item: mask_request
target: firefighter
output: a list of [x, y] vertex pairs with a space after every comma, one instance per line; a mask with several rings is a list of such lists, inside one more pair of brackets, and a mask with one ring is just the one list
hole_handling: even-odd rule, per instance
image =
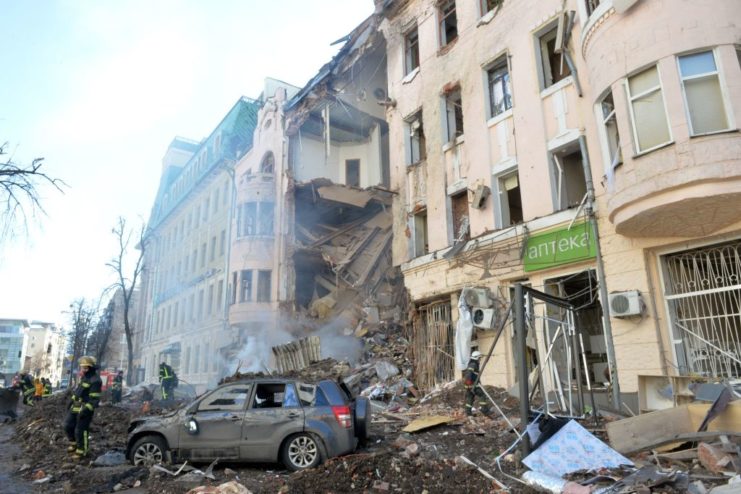
[[42, 396], [45, 397], [51, 396], [52, 392], [52, 388], [50, 380], [46, 378], [42, 378], [42, 383], [44, 387]]
[[23, 396], [23, 404], [30, 407], [34, 406], [35, 385], [32, 377], [27, 371], [23, 370], [20, 374], [17, 381], [13, 386], [16, 389], [20, 389]]
[[37, 402], [41, 401], [43, 395], [43, 391], [44, 387], [42, 382], [40, 378], [39, 379], [38, 377], [34, 379], [34, 389], [35, 387], [34, 396], [34, 400]]
[[162, 361], [159, 367], [159, 381], [161, 385], [162, 400], [168, 400], [173, 398], [173, 390], [177, 385], [177, 377], [171, 366]]
[[464, 372], [464, 386], [466, 390], [465, 397], [465, 409], [466, 415], [471, 416], [473, 408], [474, 397], [477, 396], [479, 400], [479, 407], [482, 412], [488, 416], [490, 412], [489, 404], [483, 391], [480, 384], [476, 382], [479, 375], [479, 360], [482, 354], [478, 351], [474, 351], [471, 355], [468, 365]]
[[123, 371], [119, 370], [113, 381], [112, 390], [112, 400], [114, 403], [118, 403], [121, 401], [123, 382]]
[[89, 450], [89, 430], [95, 409], [99, 403], [103, 383], [97, 373], [96, 361], [94, 357], [88, 356], [82, 356], [79, 361], [81, 373], [81, 379], [74, 392], [67, 417], [64, 424], [64, 428], [70, 443], [68, 451], [74, 454], [74, 459], [79, 459], [87, 455]]

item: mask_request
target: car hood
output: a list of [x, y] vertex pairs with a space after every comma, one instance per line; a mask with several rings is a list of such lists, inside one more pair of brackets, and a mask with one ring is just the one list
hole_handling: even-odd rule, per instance
[[131, 432], [142, 427], [153, 428], [165, 427], [179, 421], [185, 410], [180, 409], [160, 415], [151, 415], [139, 417], [131, 420], [128, 430]]

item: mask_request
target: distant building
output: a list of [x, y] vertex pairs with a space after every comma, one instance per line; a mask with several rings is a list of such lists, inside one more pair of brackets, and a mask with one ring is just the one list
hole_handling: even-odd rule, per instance
[[54, 384], [58, 383], [62, 376], [65, 352], [66, 338], [63, 331], [53, 323], [37, 321], [31, 321], [27, 331], [26, 345], [24, 355], [24, 368], [30, 372], [34, 377], [44, 377], [50, 379]]
[[241, 97], [207, 138], [199, 142], [177, 137], [171, 143], [163, 160], [162, 178], [149, 221], [138, 314], [133, 316], [135, 334], [136, 380], [157, 380], [159, 362], [168, 362], [183, 380], [202, 388], [222, 370], [218, 351], [232, 341], [224, 313], [227, 276], [228, 222], [234, 186], [232, 180], [234, 164], [251, 146], [259, 103]]
[[5, 385], [9, 385], [14, 374], [22, 369], [25, 362], [25, 352], [26, 346], [24, 342], [28, 337], [27, 333], [30, 326], [28, 321], [24, 319], [0, 319], [0, 374], [0, 383], [4, 378]]

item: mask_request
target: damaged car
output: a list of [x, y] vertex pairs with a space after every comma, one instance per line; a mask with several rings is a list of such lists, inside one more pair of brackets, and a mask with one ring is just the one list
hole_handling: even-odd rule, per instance
[[328, 458], [349, 453], [355, 450], [358, 444], [366, 439], [371, 421], [369, 401], [364, 397], [353, 398], [344, 384], [328, 380], [313, 384], [293, 380], [260, 378], [226, 383], [203, 395], [190, 404], [167, 415], [143, 417], [132, 420], [129, 429], [126, 456], [135, 466], [186, 460], [194, 462], [220, 461], [282, 463], [289, 469], [295, 471], [313, 467]]

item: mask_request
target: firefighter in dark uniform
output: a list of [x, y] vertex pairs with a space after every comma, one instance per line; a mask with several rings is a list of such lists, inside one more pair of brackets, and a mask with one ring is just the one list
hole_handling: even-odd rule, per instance
[[42, 378], [43, 390], [42, 397], [47, 397], [51, 396], [52, 392], [52, 389], [50, 380], [46, 378]]
[[490, 412], [489, 404], [480, 384], [476, 382], [479, 376], [479, 360], [482, 354], [478, 351], [474, 351], [471, 355], [468, 365], [464, 372], [464, 386], [466, 391], [465, 396], [465, 409], [466, 415], [471, 416], [472, 414], [474, 398], [477, 396], [479, 400], [479, 407], [482, 413], [488, 416]]
[[123, 382], [123, 371], [119, 370], [113, 381], [112, 390], [112, 400], [114, 403], [118, 403], [121, 401]]
[[171, 366], [162, 361], [159, 367], [159, 381], [161, 385], [162, 400], [168, 400], [173, 398], [173, 389], [177, 386], [175, 373]]
[[81, 379], [74, 392], [68, 415], [64, 424], [64, 428], [70, 443], [67, 451], [74, 453], [74, 457], [78, 459], [87, 455], [89, 450], [89, 430], [95, 409], [99, 403], [103, 383], [97, 373], [96, 361], [94, 357], [88, 356], [82, 356], [79, 361], [80, 368], [82, 373]]
[[34, 406], [35, 387], [34, 380], [28, 372], [24, 370], [20, 372], [19, 378], [17, 382], [13, 387], [20, 390], [22, 394], [23, 398], [23, 404], [30, 407]]

